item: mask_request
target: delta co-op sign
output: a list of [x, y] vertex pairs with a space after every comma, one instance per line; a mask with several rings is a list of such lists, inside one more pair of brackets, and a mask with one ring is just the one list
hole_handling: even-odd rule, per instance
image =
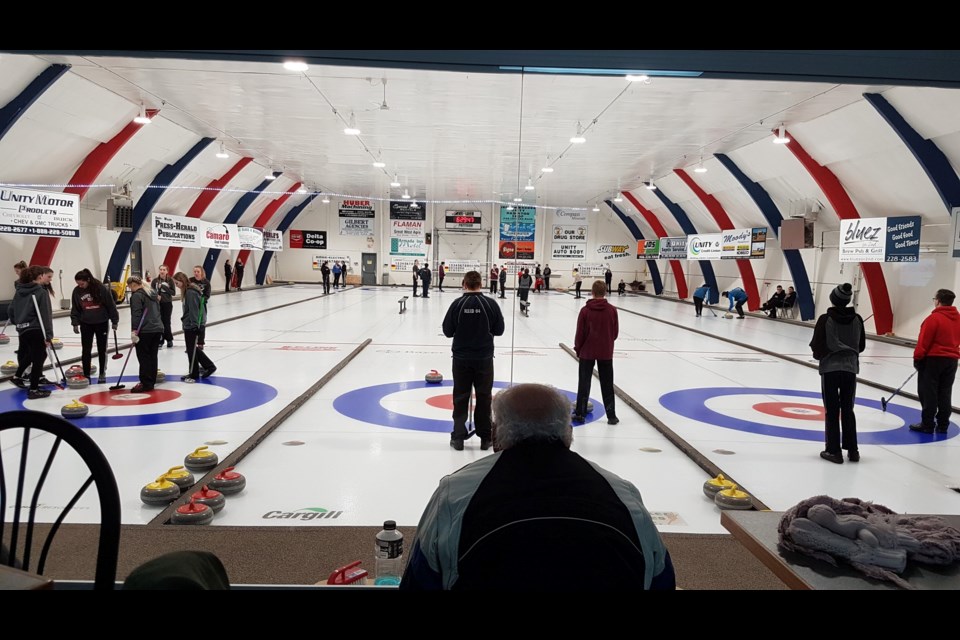
[[921, 226], [921, 216], [905, 216], [899, 217], [840, 220], [839, 253], [839, 262], [919, 262]]

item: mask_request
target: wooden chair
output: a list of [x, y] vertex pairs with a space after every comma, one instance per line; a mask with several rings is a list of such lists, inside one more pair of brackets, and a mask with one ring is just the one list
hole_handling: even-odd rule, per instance
[[[121, 513], [118, 487], [110, 465], [95, 442], [79, 427], [59, 417], [36, 411], [24, 410], [0, 413], [0, 439], [0, 450], [3, 454], [0, 458], [0, 541], [9, 540], [9, 554], [6, 564], [42, 575], [54, 537], [68, 514], [92, 483], [96, 484], [100, 509], [100, 532], [93, 589], [113, 589], [115, 584], [121, 527]], [[36, 517], [44, 489], [49, 480], [51, 486], [62, 487], [69, 483], [80, 482], [80, 486], [63, 508], [41, 544], [36, 526]], [[76, 463], [68, 454], [57, 460], [56, 456], [64, 443], [75, 451], [89, 473], [86, 477], [78, 476]], [[6, 463], [12, 460], [10, 479], [17, 480], [11, 488], [12, 506], [8, 507]], [[5, 517], [12, 513], [12, 524], [9, 535], [5, 538]], [[36, 556], [36, 567], [30, 566]], [[38, 452], [31, 458], [32, 449]]]

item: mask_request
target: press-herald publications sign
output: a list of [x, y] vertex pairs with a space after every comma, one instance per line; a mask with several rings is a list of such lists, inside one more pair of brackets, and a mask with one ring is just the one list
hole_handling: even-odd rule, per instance
[[152, 242], [154, 246], [171, 246], [191, 248], [199, 248], [201, 244], [201, 236], [207, 225], [204, 221], [194, 218], [188, 218], [180, 216], [175, 216], [154, 212], [152, 216]]
[[282, 237], [282, 232], [275, 230], [263, 230], [263, 247], [265, 251], [271, 251], [278, 252], [283, 250]]
[[289, 248], [294, 249], [323, 249], [327, 248], [327, 235], [326, 231], [291, 230], [289, 233]]
[[219, 224], [207, 223], [206, 227], [201, 234], [201, 246], [209, 248], [232, 250], [240, 249], [240, 243], [238, 227], [236, 224]]
[[339, 236], [367, 236], [373, 234], [375, 214], [373, 204], [368, 200], [342, 200], [339, 209]]
[[687, 236], [680, 237], [669, 237], [659, 238], [660, 244], [659, 257], [662, 259], [687, 259], [688, 254], [687, 245]]
[[249, 227], [238, 227], [238, 232], [241, 249], [262, 251], [264, 244], [263, 230]]
[[919, 262], [920, 234], [921, 221], [920, 216], [840, 220], [839, 255], [840, 262]]
[[8, 187], [2, 187], [0, 191], [0, 232], [5, 233], [63, 237], [79, 237], [79, 198], [78, 194], [50, 192]]

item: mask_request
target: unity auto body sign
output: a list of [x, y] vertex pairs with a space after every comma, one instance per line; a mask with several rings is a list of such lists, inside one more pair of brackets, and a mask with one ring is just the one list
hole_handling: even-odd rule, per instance
[[8, 187], [2, 187], [0, 191], [0, 232], [7, 233], [64, 237], [79, 237], [79, 195], [70, 193], [48, 192]]

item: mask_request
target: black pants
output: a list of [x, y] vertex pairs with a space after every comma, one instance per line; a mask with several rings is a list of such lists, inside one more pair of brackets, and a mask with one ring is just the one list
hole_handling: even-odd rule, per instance
[[43, 366], [47, 356], [46, 344], [42, 330], [31, 330], [19, 334], [18, 368], [15, 377], [22, 378], [28, 365], [32, 365], [29, 388], [34, 390], [39, 389], [39, 380], [43, 371]]
[[550, 287], [550, 276], [545, 275], [543, 276], [544, 280], [544, 285], [546, 290], [549, 291]]
[[96, 337], [99, 366], [99, 374], [101, 377], [106, 375], [106, 358], [108, 351], [108, 321], [96, 324], [87, 324], [81, 323], [79, 326], [81, 338], [82, 352], [81, 362], [84, 376], [90, 379], [92, 354], [92, 346], [94, 337]]
[[693, 299], [695, 306], [696, 315], [699, 316], [701, 315], [703, 306], [704, 299], [700, 297], [694, 296]]
[[575, 286], [576, 298], [581, 298], [581, 293], [582, 281], [576, 281]]
[[616, 417], [614, 385], [614, 377], [612, 360], [593, 360], [581, 358], [579, 362], [579, 377], [577, 399], [574, 413], [581, 417], [586, 415], [592, 380], [593, 369], [595, 364], [598, 370], [602, 397], [608, 419]]
[[444, 278], [442, 277], [438, 279], [438, 291], [442, 292], [443, 291], [442, 287]]
[[821, 383], [822, 397], [825, 410], [825, 448], [828, 453], [841, 454], [841, 448], [851, 452], [858, 452], [856, 421], [854, 410], [854, 405], [856, 394], [856, 374], [851, 372], [830, 372], [821, 374]]
[[952, 410], [952, 390], [958, 367], [958, 361], [952, 358], [944, 357], [927, 357], [923, 359], [918, 374], [918, 394], [922, 407], [922, 426], [945, 428], [948, 426]]
[[761, 310], [767, 312], [770, 318], [776, 318], [777, 314], [777, 309], [782, 307], [782, 301], [777, 299], [773, 299], [761, 305]]
[[529, 293], [529, 287], [519, 287], [518, 290], [520, 301], [527, 302]]
[[238, 291], [242, 290], [242, 286], [243, 274], [238, 272], [237, 274], [236, 283], [236, 287]]
[[735, 304], [735, 308], [740, 317], [743, 318], [745, 314], [744, 315], [743, 306], [746, 301], [746, 299], [742, 301], [737, 301]]
[[324, 276], [322, 281], [324, 294], [329, 294], [330, 292], [330, 283], [329, 276]]
[[608, 293], [612, 292], [611, 291], [612, 278], [610, 279], [606, 279], [605, 277], [605, 285]]
[[206, 355], [205, 351], [196, 348], [199, 329], [186, 330], [186, 328], [183, 333], [187, 356], [190, 369], [188, 376], [194, 379], [198, 379], [200, 367], [209, 370], [215, 367], [213, 361]]
[[166, 302], [160, 300], [159, 304], [161, 319], [163, 326], [162, 342], [165, 341], [172, 346], [173, 336], [171, 326], [171, 320], [173, 305], [172, 301]]
[[155, 387], [158, 369], [158, 350], [163, 338], [162, 333], [141, 333], [139, 335], [139, 340], [135, 347], [139, 365], [139, 379], [144, 391], [152, 390]]
[[418, 282], [417, 278], [414, 278], [412, 282], [413, 294], [414, 297], [419, 297], [417, 292], [418, 290]]
[[506, 281], [505, 279], [501, 281], [500, 282], [500, 296], [498, 297], [505, 298], [506, 285]]
[[230, 290], [232, 275], [231, 273], [225, 273], [225, 292], [229, 292]]
[[338, 288], [340, 279], [340, 274], [338, 273], [334, 273], [333, 276], [333, 288]]
[[494, 376], [493, 357], [484, 359], [460, 359], [456, 358], [452, 359], [453, 387], [453, 423], [452, 440], [462, 440], [468, 437], [466, 427], [470, 397], [475, 394], [475, 404], [473, 417], [476, 434], [482, 439], [491, 439], [491, 405]]
[[491, 279], [489, 285], [491, 294], [496, 295], [497, 293], [497, 288], [498, 280], [496, 279]]
[[429, 297], [429, 281], [422, 281], [422, 297]]

